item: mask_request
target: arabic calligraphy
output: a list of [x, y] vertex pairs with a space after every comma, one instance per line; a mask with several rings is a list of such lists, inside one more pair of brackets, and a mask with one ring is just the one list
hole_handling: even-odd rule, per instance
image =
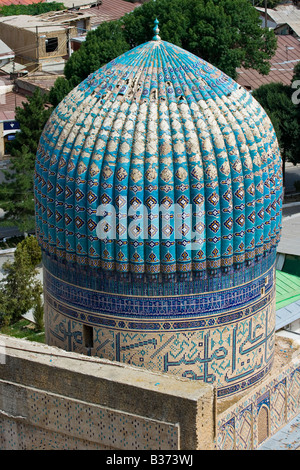
[[[148, 370], [164, 372], [213, 385], [216, 389], [218, 397], [225, 397], [246, 389], [266, 375], [272, 366], [275, 346], [274, 336], [275, 330], [275, 291], [271, 284], [267, 284], [265, 274], [254, 281], [254, 287], [249, 286], [257, 295], [220, 315], [223, 305], [212, 302], [216, 309], [211, 315], [193, 314], [189, 311], [189, 306], [197, 305], [197, 296], [203, 295], [202, 306], [206, 310], [211, 292], [197, 293], [196, 297], [183, 295], [175, 301], [173, 297], [135, 298], [126, 295], [114, 297], [114, 306], [118, 307], [113, 315], [108, 314], [108, 305], [113, 295], [107, 295], [106, 301], [98, 306], [99, 313], [93, 306], [97, 301], [97, 293], [91, 292], [89, 296], [91, 307], [88, 311], [85, 305], [88, 298], [82, 294], [84, 288], [77, 292], [76, 300], [80, 302], [80, 307], [66, 301], [68, 297], [61, 299], [55, 288], [56, 284], [51, 282], [45, 297], [48, 310], [48, 325], [53, 344], [62, 346], [68, 350], [82, 352], [82, 321], [92, 326], [94, 333], [94, 354], [113, 360], [147, 368]], [[57, 285], [61, 292], [66, 288], [65, 283], [61, 283]], [[226, 302], [226, 293], [222, 292], [222, 300]], [[126, 315], [121, 310], [126, 303]], [[70, 286], [71, 296], [76, 287]], [[268, 285], [265, 290], [260, 287]]]
[[193, 370], [187, 370], [181, 375], [184, 377], [191, 378], [195, 380], [202, 380], [207, 383], [211, 383], [215, 382], [216, 378], [214, 374], [208, 372], [208, 364], [214, 360], [218, 360], [223, 359], [227, 356], [228, 352], [225, 347], [220, 347], [210, 354], [209, 353], [209, 339], [210, 333], [208, 332], [204, 338], [204, 351], [202, 357], [199, 352], [196, 357], [192, 359], [187, 359], [185, 354], [178, 360], [172, 362], [169, 358], [170, 354], [166, 353], [164, 356], [164, 372], [168, 372], [171, 367], [177, 367], [183, 364], [186, 366], [193, 366], [197, 364], [203, 365], [203, 374], [199, 375]]
[[74, 349], [72, 343], [72, 338], [75, 343], [82, 344], [82, 333], [79, 331], [72, 331], [71, 323], [70, 319], [67, 323], [67, 329], [65, 326], [64, 322], [60, 322], [58, 326], [58, 331], [50, 330], [52, 335], [58, 339], [58, 340], [63, 341], [67, 340], [68, 348], [69, 351], [72, 351]]
[[[168, 352], [164, 355], [164, 372], [168, 372], [175, 368], [183, 366], [187, 368], [182, 372], [182, 376], [196, 380], [200, 380], [206, 383], [216, 383], [217, 379], [217, 374], [213, 371], [218, 369], [217, 362], [227, 358], [231, 368], [227, 368], [225, 375], [225, 381], [229, 384], [245, 378], [259, 370], [272, 359], [273, 351], [272, 345], [275, 330], [274, 326], [270, 328], [269, 321], [269, 310], [267, 309], [264, 321], [266, 323], [257, 323], [254, 327], [254, 319], [250, 318], [248, 322], [248, 333], [246, 339], [238, 330], [238, 325], [235, 325], [228, 341], [231, 347], [222, 346], [213, 350], [212, 347], [213, 342], [209, 331], [204, 337], [204, 346], [202, 351], [197, 353], [195, 357], [189, 358], [187, 352], [177, 359], [172, 359], [172, 355]], [[242, 342], [240, 338], [244, 338]]]

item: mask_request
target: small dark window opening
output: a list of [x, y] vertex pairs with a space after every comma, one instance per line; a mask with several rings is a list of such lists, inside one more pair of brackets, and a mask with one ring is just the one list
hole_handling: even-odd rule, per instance
[[93, 346], [93, 327], [85, 325], [83, 325], [83, 345], [87, 348], [92, 348]]
[[53, 52], [58, 49], [58, 38], [56, 37], [52, 38], [47, 38], [45, 42], [46, 44], [46, 53]]

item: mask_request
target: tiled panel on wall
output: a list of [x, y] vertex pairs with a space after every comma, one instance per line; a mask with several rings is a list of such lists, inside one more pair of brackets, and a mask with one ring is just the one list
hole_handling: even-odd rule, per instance
[[11, 418], [0, 416], [0, 449], [3, 450], [109, 450], [111, 447], [106, 446], [56, 432], [40, 428], [21, 421], [16, 421]]
[[282, 371], [275, 377], [271, 376], [269, 381], [264, 381], [262, 385], [258, 386], [256, 390], [249, 394], [227, 410], [218, 416], [218, 427], [217, 448], [221, 450], [234, 449], [244, 450], [257, 448], [264, 440], [273, 435], [296, 415], [300, 410], [300, 369], [299, 364], [295, 363]]
[[[25, 388], [26, 394], [28, 416], [16, 419], [11, 414], [2, 416], [0, 422], [0, 441], [1, 449], [21, 448], [26, 449], [46, 449], [50, 448], [57, 449], [70, 448], [74, 449], [89, 448], [105, 448], [133, 450], [146, 449], [153, 450], [157, 449], [172, 450], [178, 449], [179, 443], [179, 425], [155, 420], [84, 402], [63, 397], [59, 395], [51, 394], [35, 389]], [[20, 388], [24, 391], [24, 387], [17, 386], [15, 391], [17, 394]]]
[[[275, 308], [274, 267], [272, 266], [267, 272], [239, 287], [213, 292], [201, 292], [190, 295], [146, 298], [111, 294], [89, 290], [61, 280], [46, 270], [44, 281], [45, 291], [46, 340], [48, 344], [64, 349], [146, 368], [152, 371], [160, 371], [214, 385], [217, 389], [219, 399], [252, 387], [268, 373], [273, 363], [275, 322]], [[93, 346], [88, 352], [83, 343], [83, 330], [84, 324], [93, 330]]]

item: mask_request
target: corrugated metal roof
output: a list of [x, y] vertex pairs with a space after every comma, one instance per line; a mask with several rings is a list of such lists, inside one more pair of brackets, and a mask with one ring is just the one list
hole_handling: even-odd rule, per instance
[[276, 273], [276, 329], [277, 331], [287, 325], [300, 318], [300, 277], [281, 271], [277, 270]]
[[268, 75], [262, 75], [257, 70], [241, 68], [237, 69], [238, 75], [238, 83], [244, 87], [250, 89], [255, 89], [264, 84], [267, 84], [273, 82], [279, 82], [289, 86], [292, 82], [294, 67], [300, 60], [300, 41], [291, 35], [279, 35], [277, 38], [277, 49], [275, 55], [270, 59], [271, 68]]
[[[300, 10], [296, 6], [292, 5], [279, 5], [273, 9], [267, 9], [267, 14], [271, 20], [277, 24], [277, 25], [292, 22], [300, 22]], [[255, 7], [263, 17], [265, 13], [265, 7]]]
[[6, 74], [9, 74], [15, 72], [21, 72], [27, 73], [27, 70], [25, 65], [20, 64], [16, 62], [10, 62], [0, 67], [0, 71]]
[[0, 27], [1, 23], [20, 29], [27, 29], [25, 30], [36, 32], [36, 27], [43, 28], [43, 31], [47, 32], [54, 31], [65, 31], [67, 25], [71, 22], [75, 20], [79, 20], [83, 19], [90, 18], [91, 14], [90, 15], [89, 10], [85, 11], [67, 11], [63, 10], [65, 11], [49, 12], [39, 15], [16, 15], [4, 17], [0, 17]]
[[300, 300], [296, 301], [291, 304], [276, 311], [276, 331], [292, 323], [300, 318]]
[[[284, 25], [288, 25], [289, 28], [294, 32], [296, 36], [300, 37], [300, 21], [289, 21], [289, 23], [285, 23]], [[276, 28], [275, 29], [275, 35], [278, 27], [279, 30], [282, 25], [281, 25]]]
[[13, 92], [9, 92], [4, 95], [0, 95], [0, 104], [1, 102], [0, 111], [0, 121], [7, 121], [14, 120], [15, 118], [15, 107], [17, 106], [21, 106], [23, 102], [27, 101], [27, 98], [24, 96]]
[[281, 239], [278, 245], [277, 252], [280, 253], [296, 256], [300, 257], [300, 245], [299, 241], [300, 225], [300, 213], [296, 213], [288, 217], [284, 217], [282, 221]]
[[123, 0], [103, 0], [100, 6], [90, 8], [89, 11], [94, 15], [91, 18], [91, 23], [92, 27], [104, 22], [109, 21], [120, 19], [121, 17], [130, 12], [141, 5], [140, 3], [131, 3], [127, 1]]
[[285, 306], [289, 305], [298, 300], [300, 300], [300, 277], [281, 271], [276, 270], [276, 309], [279, 309]]
[[[296, 6], [289, 4], [285, 5], [279, 5], [273, 9], [267, 9], [267, 16], [268, 20], [273, 22], [275, 30], [279, 27], [284, 25], [288, 25], [294, 32], [298, 36], [300, 36], [300, 10]], [[256, 7], [260, 14], [263, 19], [265, 15], [265, 8], [260, 7]]]

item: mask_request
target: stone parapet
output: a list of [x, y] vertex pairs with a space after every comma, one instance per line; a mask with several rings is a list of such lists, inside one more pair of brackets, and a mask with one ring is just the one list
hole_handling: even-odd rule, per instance
[[1, 335], [2, 354], [0, 369], [0, 449], [86, 449], [165, 450], [204, 449], [213, 448], [215, 435], [214, 418], [215, 409], [213, 388], [209, 385], [150, 372], [122, 364], [62, 351], [56, 348]]

